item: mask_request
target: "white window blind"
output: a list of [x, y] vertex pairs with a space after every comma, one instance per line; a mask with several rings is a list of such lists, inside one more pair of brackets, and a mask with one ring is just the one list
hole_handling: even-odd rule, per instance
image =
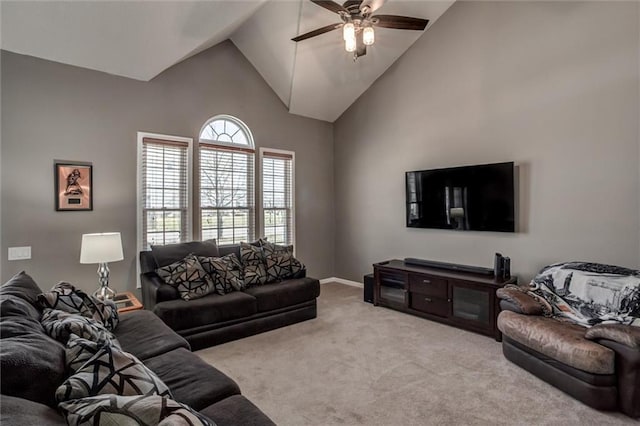
[[262, 165], [262, 213], [263, 235], [271, 242], [285, 245], [294, 244], [294, 201], [293, 197], [294, 187], [294, 157], [292, 152], [261, 149]]
[[141, 250], [148, 250], [151, 245], [161, 245], [188, 241], [190, 237], [190, 228], [189, 171], [190, 167], [189, 142], [156, 139], [144, 137], [142, 141], [141, 154], [141, 189], [140, 193], [142, 209], [141, 220], [142, 231]]
[[201, 221], [201, 239], [216, 238], [219, 245], [234, 244], [244, 241], [253, 241], [255, 237], [254, 164], [255, 160], [254, 150], [246, 148], [221, 146], [208, 143], [200, 143], [200, 199]]

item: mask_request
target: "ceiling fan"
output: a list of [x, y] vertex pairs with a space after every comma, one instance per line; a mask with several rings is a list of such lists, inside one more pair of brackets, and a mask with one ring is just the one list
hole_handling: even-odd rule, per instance
[[386, 0], [347, 0], [342, 5], [330, 0], [310, 0], [315, 4], [338, 14], [343, 22], [325, 26], [293, 38], [292, 41], [299, 42], [337, 29], [342, 28], [346, 52], [353, 52], [354, 60], [366, 54], [366, 48], [374, 43], [375, 39], [374, 27], [421, 31], [425, 29], [429, 21], [424, 19], [392, 15], [372, 15], [372, 13], [383, 5]]

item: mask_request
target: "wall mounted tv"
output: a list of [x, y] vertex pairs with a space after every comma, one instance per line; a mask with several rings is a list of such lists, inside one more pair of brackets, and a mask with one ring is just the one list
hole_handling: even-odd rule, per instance
[[515, 232], [514, 171], [514, 162], [500, 163], [406, 172], [406, 227], [503, 232]]

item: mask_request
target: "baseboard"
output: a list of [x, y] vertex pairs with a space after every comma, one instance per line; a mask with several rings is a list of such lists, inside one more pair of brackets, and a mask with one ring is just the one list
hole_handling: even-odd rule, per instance
[[319, 284], [324, 284], [332, 282], [334, 282], [342, 284], [360, 288], [364, 288], [364, 287], [363, 283], [358, 282], [344, 279], [335, 277], [331, 277], [329, 278], [321, 279]]

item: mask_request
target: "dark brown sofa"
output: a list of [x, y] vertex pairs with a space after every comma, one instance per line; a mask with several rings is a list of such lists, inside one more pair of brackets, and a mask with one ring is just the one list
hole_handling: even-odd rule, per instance
[[[20, 273], [0, 287], [0, 373], [1, 381], [0, 410], [0, 425], [66, 425], [65, 419], [57, 411], [54, 396], [55, 390], [65, 379], [68, 374], [65, 370], [65, 346], [47, 335], [39, 322], [41, 312], [36, 303], [36, 296], [42, 291], [28, 275]], [[218, 426], [231, 425], [245, 425], [262, 426], [275, 425], [270, 419], [240, 393], [238, 385], [230, 378], [191, 352], [188, 342], [170, 329], [155, 315], [149, 311], [139, 310], [120, 315], [120, 322], [114, 332], [123, 350], [136, 356], [168, 386], [175, 400], [189, 405], [214, 421]]]
[[502, 312], [498, 315], [498, 327], [503, 334], [503, 352], [506, 358], [545, 381], [593, 408], [601, 410], [619, 410], [631, 417], [640, 417], [640, 328], [627, 325], [598, 325], [588, 329], [579, 325], [544, 316], [542, 304], [526, 293], [527, 288], [498, 290]]
[[281, 282], [259, 286], [222, 295], [210, 294], [201, 298], [189, 301], [181, 299], [176, 289], [163, 281], [154, 270], [158, 268], [172, 263], [183, 258], [190, 253], [203, 256], [223, 256], [234, 252], [240, 259], [240, 245], [234, 245], [217, 247], [213, 241], [176, 244], [151, 251], [140, 252], [141, 282], [144, 308], [152, 311], [172, 329], [187, 340], [193, 350], [204, 348], [256, 334], [317, 317], [317, 304], [316, 300], [320, 293], [320, 285], [317, 279], [307, 277], [304, 270], [295, 277]]

